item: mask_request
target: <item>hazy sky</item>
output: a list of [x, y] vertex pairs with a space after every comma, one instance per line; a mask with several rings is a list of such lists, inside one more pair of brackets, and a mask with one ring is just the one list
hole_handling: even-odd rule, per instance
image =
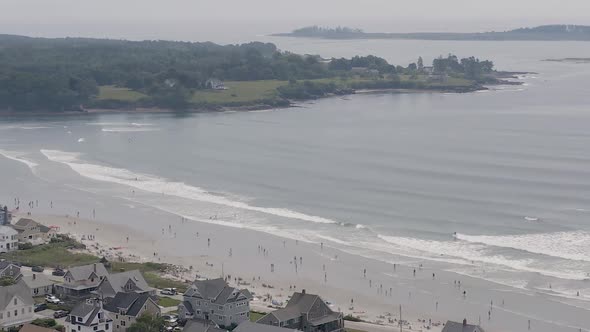
[[[0, 0], [0, 33], [15, 33], [35, 35], [92, 35], [120, 37], [147, 36], [150, 29], [162, 34], [162, 30], [181, 30], [184, 22], [186, 27], [212, 30], [230, 28], [258, 29], [256, 33], [273, 32], [267, 30], [285, 30], [309, 24], [346, 25], [364, 28], [369, 31], [471, 31], [500, 30], [523, 26], [554, 23], [590, 24], [590, 0], [352, 0], [142, 0]], [[210, 21], [219, 22], [217, 28]], [[174, 29], [167, 25], [175, 25]]]

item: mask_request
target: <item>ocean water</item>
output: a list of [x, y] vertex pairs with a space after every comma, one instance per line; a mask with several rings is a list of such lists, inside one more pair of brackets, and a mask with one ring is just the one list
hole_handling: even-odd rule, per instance
[[[463, 56], [475, 55], [495, 61], [500, 69], [532, 72], [520, 77], [525, 85], [492, 87], [489, 91], [466, 94], [420, 93], [403, 94], [391, 93], [354, 95], [306, 102], [295, 108], [255, 112], [235, 112], [200, 114], [111, 114], [80, 116], [0, 119], [0, 175], [32, 176], [47, 184], [39, 194], [51, 198], [51, 191], [70, 190], [81, 196], [90, 193], [129, 204], [173, 213], [195, 221], [248, 229], [331, 246], [348, 252], [389, 262], [423, 261], [447, 270], [566, 300], [590, 301], [590, 142], [590, 89], [590, 65], [542, 61], [548, 58], [579, 57], [590, 52], [590, 43], [373, 41], [324, 41], [260, 37], [288, 50], [303, 53], [318, 53], [328, 57], [374, 54], [385, 57], [393, 63], [406, 64], [419, 54], [428, 59], [451, 52]], [[10, 204], [20, 188], [3, 188], [0, 198]]]

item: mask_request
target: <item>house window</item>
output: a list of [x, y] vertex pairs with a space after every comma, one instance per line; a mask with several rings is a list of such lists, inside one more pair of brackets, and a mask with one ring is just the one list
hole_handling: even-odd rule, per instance
[[7, 318], [10, 318], [10, 311], [7, 311]]
[[126, 326], [126, 323], [123, 319], [121, 322], [121, 326], [124, 326], [122, 327]]
[[14, 315], [15, 317], [18, 316], [18, 310], [14, 310]]
[[77, 321], [80, 322], [84, 321], [83, 320], [83, 318], [81, 317], [77, 317]]
[[17, 299], [15, 297], [14, 301], [14, 305], [17, 305], [18, 303]]
[[105, 327], [106, 330], [109, 330], [109, 324], [106, 324]]
[[0, 313], [0, 320], [3, 319], [3, 313]]
[[95, 331], [99, 330], [98, 329], [98, 326], [96, 326], [92, 329]]

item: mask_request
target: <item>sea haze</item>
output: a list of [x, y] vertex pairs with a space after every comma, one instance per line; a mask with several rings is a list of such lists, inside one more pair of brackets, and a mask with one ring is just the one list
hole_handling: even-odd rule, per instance
[[[163, 210], [197, 221], [249, 229], [339, 248], [347, 252], [394, 263], [424, 261], [444, 269], [524, 289], [545, 292], [548, 284], [555, 285], [550, 294], [567, 299], [581, 290], [583, 295], [576, 300], [590, 301], [590, 290], [586, 284], [590, 267], [590, 136], [588, 132], [590, 95], [585, 87], [590, 79], [590, 65], [542, 61], [546, 59], [582, 56], [590, 52], [590, 43], [371, 41], [328, 41], [265, 38], [284, 49], [302, 53], [318, 53], [327, 57], [375, 54], [404, 65], [421, 54], [426, 60], [448, 52], [494, 60], [500, 69], [535, 72], [520, 77], [525, 85], [495, 87], [489, 91], [466, 94], [419, 93], [403, 94], [361, 94], [304, 103], [295, 108], [259, 112], [237, 112], [198, 114], [120, 114], [0, 120], [0, 173], [39, 177], [48, 184], [38, 192], [46, 201], [54, 190], [66, 189], [116, 199], [125, 204]], [[10, 202], [19, 188], [4, 188], [0, 200]]]

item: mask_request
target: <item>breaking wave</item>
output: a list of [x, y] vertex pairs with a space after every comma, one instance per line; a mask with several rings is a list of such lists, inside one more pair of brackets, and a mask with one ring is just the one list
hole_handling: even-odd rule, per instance
[[67, 165], [81, 176], [98, 181], [114, 183], [128, 186], [151, 193], [169, 195], [192, 200], [220, 205], [244, 210], [262, 213], [286, 218], [295, 219], [316, 223], [331, 224], [338, 224], [338, 222], [330, 219], [306, 214], [283, 208], [273, 208], [253, 206], [244, 202], [232, 200], [226, 197], [212, 194], [201, 188], [192, 186], [181, 182], [176, 182], [151, 175], [136, 173], [129, 170], [93, 164], [85, 163], [79, 159], [80, 154], [55, 150], [40, 150], [49, 160]]
[[498, 247], [502, 247], [520, 250], [532, 253], [539, 254], [571, 260], [585, 261], [590, 262], [590, 233], [585, 231], [571, 231], [567, 232], [543, 233], [535, 234], [490, 236], [457, 234], [456, 238], [463, 241], [488, 245]]
[[29, 160], [22, 158], [23, 153], [11, 151], [3, 150], [0, 149], [0, 155], [4, 156], [6, 158], [16, 161], [20, 162], [28, 166], [31, 170], [32, 172], [38, 165], [38, 164]]

